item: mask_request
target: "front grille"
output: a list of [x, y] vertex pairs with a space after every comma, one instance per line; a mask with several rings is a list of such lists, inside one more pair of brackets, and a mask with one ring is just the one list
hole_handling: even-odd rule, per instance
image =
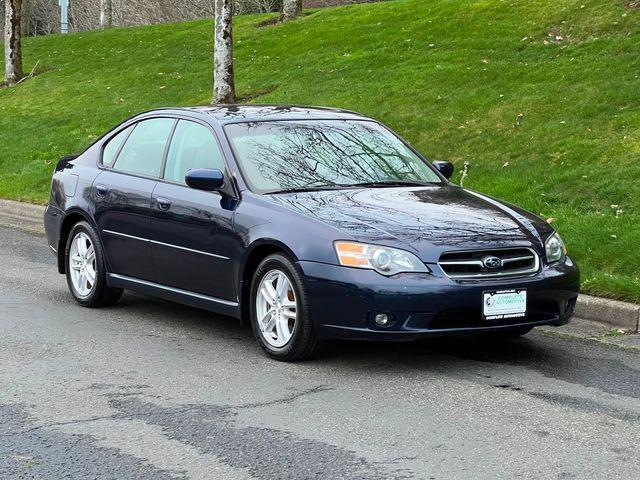
[[538, 271], [540, 262], [537, 254], [531, 248], [507, 248], [505, 249], [496, 249], [450, 252], [444, 253], [440, 258], [438, 264], [447, 276], [454, 279], [477, 279], [522, 276], [532, 275]]

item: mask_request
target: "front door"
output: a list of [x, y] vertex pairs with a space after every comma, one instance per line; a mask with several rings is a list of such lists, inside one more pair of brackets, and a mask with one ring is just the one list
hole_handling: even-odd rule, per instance
[[188, 170], [196, 168], [217, 168], [225, 172], [225, 163], [215, 136], [207, 126], [186, 120], [180, 120], [175, 129], [167, 155], [163, 181], [158, 182], [152, 196], [152, 210], [150, 226], [151, 248], [156, 281], [164, 285], [229, 301], [237, 301], [233, 273], [232, 253], [237, 242], [233, 233], [233, 215], [235, 203], [216, 192], [201, 191], [189, 188], [185, 183], [185, 175]]
[[149, 228], [152, 192], [156, 186], [160, 172], [166, 143], [175, 120], [167, 118], [157, 118], [142, 121], [120, 132], [106, 144], [101, 161], [104, 168], [93, 182], [91, 193], [96, 210], [95, 217], [104, 247], [109, 272], [141, 279], [152, 280], [154, 272], [152, 262], [149, 238]]

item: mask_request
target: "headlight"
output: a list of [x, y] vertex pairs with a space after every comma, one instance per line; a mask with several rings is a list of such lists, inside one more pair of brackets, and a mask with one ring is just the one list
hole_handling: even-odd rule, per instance
[[549, 237], [545, 243], [546, 257], [548, 263], [551, 263], [564, 260], [567, 252], [564, 244], [557, 232]]
[[394, 248], [353, 242], [340, 241], [335, 243], [335, 247], [340, 265], [350, 267], [375, 270], [383, 275], [389, 276], [404, 272], [429, 272], [429, 268], [410, 252]]

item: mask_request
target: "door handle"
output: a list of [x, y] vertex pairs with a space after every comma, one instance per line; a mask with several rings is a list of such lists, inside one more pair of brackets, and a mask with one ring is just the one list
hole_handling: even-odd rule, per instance
[[167, 210], [169, 209], [171, 205], [171, 201], [168, 199], [162, 197], [158, 197], [156, 200], [159, 209], [162, 210]]
[[99, 184], [97, 185], [96, 186], [96, 191], [97, 195], [101, 196], [105, 196], [107, 194], [108, 190], [107, 186]]

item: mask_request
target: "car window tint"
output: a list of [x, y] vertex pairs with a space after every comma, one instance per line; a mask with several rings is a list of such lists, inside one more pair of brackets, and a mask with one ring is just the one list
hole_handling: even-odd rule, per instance
[[133, 125], [123, 130], [112, 138], [108, 142], [104, 148], [103, 152], [102, 161], [102, 165], [106, 166], [108, 167], [112, 165], [119, 150], [125, 140], [133, 128]]
[[175, 120], [168, 118], [157, 118], [139, 122], [135, 127], [118, 156], [114, 166], [116, 170], [153, 177], [159, 177], [163, 155], [169, 134]]
[[198, 123], [181, 120], [178, 124], [172, 138], [168, 154], [164, 175], [165, 179], [181, 183], [185, 182], [185, 175], [190, 169], [205, 168], [216, 168], [224, 171], [224, 163], [222, 155], [214, 136], [208, 128]]

